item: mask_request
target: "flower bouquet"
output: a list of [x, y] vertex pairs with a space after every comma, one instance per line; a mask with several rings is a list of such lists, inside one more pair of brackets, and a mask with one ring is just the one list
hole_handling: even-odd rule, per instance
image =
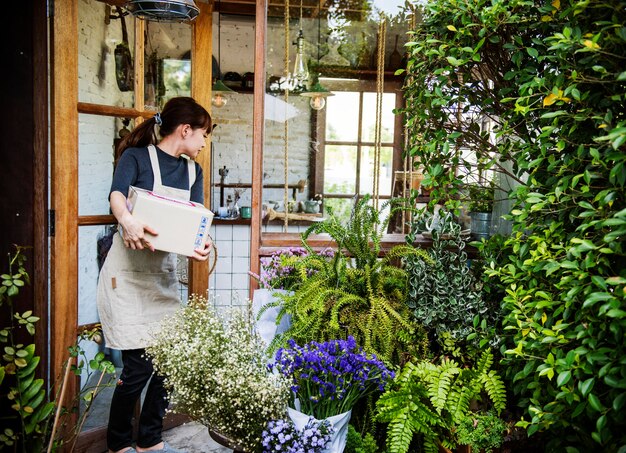
[[266, 430], [263, 431], [262, 437], [263, 453], [275, 452], [294, 453], [317, 453], [323, 451], [330, 445], [331, 439], [334, 429], [328, 420], [318, 421], [310, 417], [303, 429], [298, 430], [291, 420], [273, 420], [268, 423]]
[[189, 415], [193, 419], [207, 426], [210, 430], [224, 437], [245, 451], [258, 451], [261, 445], [261, 435], [269, 420], [280, 418], [285, 415], [290, 385], [285, 378], [275, 373], [268, 372], [264, 345], [254, 330], [248, 313], [236, 310], [221, 316], [209, 307], [206, 299], [192, 295], [187, 306], [163, 321], [160, 332], [156, 334], [154, 344], [145, 350], [153, 359], [155, 370], [165, 376], [165, 384], [170, 394], [170, 401], [175, 412]]
[[358, 347], [354, 338], [350, 336], [347, 340], [331, 340], [323, 343], [311, 342], [302, 347], [297, 345], [294, 340], [289, 340], [289, 348], [282, 348], [277, 351], [274, 364], [269, 366], [291, 380], [292, 399], [288, 412], [296, 427], [301, 429], [311, 416], [318, 420], [328, 419], [335, 429], [332, 445], [329, 451], [342, 453], [344, 447], [351, 411], [357, 401], [376, 391], [383, 391], [386, 383], [394, 378], [394, 373], [374, 356], [370, 357]]

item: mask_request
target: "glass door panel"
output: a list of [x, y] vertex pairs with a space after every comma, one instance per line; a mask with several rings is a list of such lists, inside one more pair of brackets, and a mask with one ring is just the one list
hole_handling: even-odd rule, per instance
[[144, 73], [145, 110], [160, 110], [168, 99], [177, 96], [191, 96], [191, 27], [184, 23], [163, 23], [151, 21], [146, 21], [146, 29]]
[[79, 160], [78, 164], [79, 210], [79, 215], [110, 215], [108, 196], [111, 185], [114, 167], [114, 149], [124, 131], [129, 131], [133, 126], [134, 121], [107, 116], [79, 114]]
[[93, 0], [83, 0], [78, 3], [78, 102], [133, 108], [134, 102], [134, 47], [135, 43], [134, 18], [121, 7], [112, 7], [104, 2]]

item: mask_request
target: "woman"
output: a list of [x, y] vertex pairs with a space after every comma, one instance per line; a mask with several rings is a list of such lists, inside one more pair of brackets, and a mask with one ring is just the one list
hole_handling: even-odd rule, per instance
[[[134, 218], [127, 208], [126, 200], [130, 185], [170, 197], [203, 203], [203, 176], [201, 166], [193, 161], [202, 149], [212, 128], [210, 114], [190, 97], [177, 97], [167, 102], [161, 113], [143, 122], [121, 141], [118, 150], [123, 150], [117, 162], [109, 197], [111, 209], [118, 222], [120, 233], [114, 235], [113, 242], [100, 272], [98, 284], [98, 309], [107, 346], [122, 351], [123, 368], [111, 402], [107, 439], [109, 452], [178, 452], [162, 440], [163, 419], [168, 403], [162, 376], [153, 375], [152, 361], [144, 353], [151, 340], [151, 333], [157, 330], [163, 317], [175, 312], [180, 306], [175, 254], [155, 250], [148, 240], [146, 232], [156, 235], [158, 231]], [[139, 421], [136, 449], [132, 448], [132, 419], [136, 403], [147, 383], [148, 385]], [[193, 259], [200, 261], [207, 260], [211, 244], [194, 251]], [[157, 143], [156, 128], [162, 140]]]

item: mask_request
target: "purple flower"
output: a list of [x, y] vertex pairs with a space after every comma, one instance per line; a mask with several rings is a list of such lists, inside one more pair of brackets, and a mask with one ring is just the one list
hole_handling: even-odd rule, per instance
[[329, 447], [333, 435], [335, 430], [327, 420], [318, 421], [311, 417], [305, 426], [302, 430], [297, 430], [291, 420], [273, 420], [268, 423], [266, 428], [262, 434], [262, 444], [264, 453], [277, 452], [298, 453], [322, 451]]
[[[297, 270], [297, 264], [299, 260], [308, 255], [308, 251], [304, 248], [300, 247], [293, 247], [274, 252], [268, 257], [264, 257], [260, 259], [261, 268], [259, 275], [249, 272], [252, 277], [257, 279], [261, 288], [290, 290], [294, 288], [300, 280]], [[334, 251], [330, 247], [317, 253], [318, 256], [329, 258], [334, 255]], [[307, 276], [311, 276], [315, 270], [310, 269], [306, 269]]]
[[277, 351], [273, 366], [282, 374], [292, 379], [292, 390], [301, 403], [301, 411], [310, 414], [319, 420], [342, 413], [352, 408], [359, 399], [372, 392], [383, 391], [386, 383], [394, 377], [394, 373], [374, 356], [370, 357], [358, 347], [354, 338], [350, 336], [345, 340], [331, 340], [323, 343], [311, 342], [300, 348], [293, 339], [288, 342], [289, 348], [282, 348]]

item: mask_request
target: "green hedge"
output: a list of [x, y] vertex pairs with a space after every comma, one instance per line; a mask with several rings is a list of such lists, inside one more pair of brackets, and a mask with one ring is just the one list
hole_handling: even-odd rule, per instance
[[[412, 154], [421, 158], [428, 176], [423, 184], [436, 186], [435, 196], [445, 196], [449, 207], [458, 208], [460, 203], [455, 197], [468, 181], [447, 170], [469, 166], [457, 149], [464, 146], [477, 156], [481, 170], [492, 169], [520, 183], [511, 194], [515, 204], [510, 216], [514, 232], [505, 244], [511, 252], [489, 272], [491, 277], [505, 286], [504, 361], [508, 385], [526, 415], [520, 423], [531, 434], [544, 430], [552, 440], [547, 449], [559, 451], [626, 451], [626, 248], [626, 209], [624, 185], [626, 181], [626, 1], [469, 1], [437, 0], [427, 3], [422, 22], [408, 45], [409, 57], [406, 90], [406, 116]], [[496, 144], [488, 141], [488, 132], [480, 127], [482, 118], [490, 116], [496, 125]]]

